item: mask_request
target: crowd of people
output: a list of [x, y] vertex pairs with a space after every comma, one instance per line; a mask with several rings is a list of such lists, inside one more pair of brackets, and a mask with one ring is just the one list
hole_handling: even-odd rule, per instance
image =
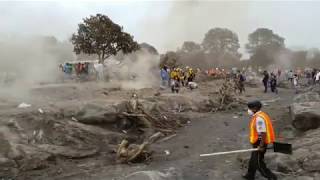
[[295, 89], [296, 94], [298, 92], [298, 88], [302, 85], [308, 86], [313, 85], [320, 84], [320, 70], [318, 69], [306, 69], [303, 71], [299, 69], [295, 70], [288, 70], [283, 74], [281, 70], [280, 69], [276, 72], [278, 73], [272, 72], [269, 75], [268, 71], [264, 71], [263, 74], [263, 80], [262, 80], [264, 87], [264, 92], [267, 93], [270, 86], [271, 92], [278, 93], [277, 87], [279, 79], [286, 80], [288, 81], [290, 86]]
[[63, 65], [64, 64], [60, 64], [60, 68], [64, 73], [69, 74], [75, 73], [78, 77], [79, 76], [83, 74], [88, 74], [89, 72], [89, 64], [88, 62], [82, 63], [78, 62], [80, 63], [68, 63], [68, 62]]
[[71, 79], [75, 78], [79, 80], [87, 80], [91, 79], [92, 75], [96, 80], [103, 80], [104, 78], [103, 71], [103, 64], [92, 62], [67, 62], [63, 64], [60, 64], [59, 66], [60, 70], [65, 74], [64, 79]]
[[[172, 92], [175, 93], [179, 93], [180, 88], [182, 87], [186, 87], [192, 90], [198, 87], [198, 83], [194, 82], [196, 75], [200, 73], [200, 69], [195, 70], [187, 65], [185, 68], [176, 67], [171, 69], [164, 65], [161, 69], [160, 73], [161, 79], [161, 88], [164, 89], [167, 87], [170, 87]], [[245, 91], [245, 84], [246, 78], [244, 73], [239, 70], [234, 70], [226, 71], [222, 69], [215, 68], [214, 75], [212, 73], [212, 69], [203, 72], [208, 76], [215, 76], [215, 77], [224, 79], [226, 78], [230, 79], [233, 83], [234, 85], [233, 89], [241, 94]]]
[[183, 68], [176, 67], [171, 70], [166, 66], [165, 66], [161, 69], [160, 73], [162, 82], [161, 85], [162, 88], [170, 87], [172, 92], [174, 93], [178, 93], [180, 89], [180, 87], [189, 87], [187, 88], [193, 89], [197, 86], [194, 80], [196, 76], [196, 72], [193, 69], [193, 68], [186, 66], [183, 70]]

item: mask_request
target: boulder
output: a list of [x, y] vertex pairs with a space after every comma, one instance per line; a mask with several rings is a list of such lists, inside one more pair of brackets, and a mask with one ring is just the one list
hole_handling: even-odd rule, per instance
[[275, 160], [277, 164], [277, 171], [285, 173], [292, 173], [298, 171], [300, 168], [298, 162], [294, 156], [290, 156], [281, 154], [277, 154], [277, 156]]
[[316, 129], [305, 132], [302, 136], [298, 137], [292, 142], [293, 146], [293, 154], [291, 155], [278, 154], [274, 153], [267, 154], [266, 159], [268, 164], [271, 169], [275, 169], [283, 174], [294, 174], [295, 176], [294, 178], [286, 177], [282, 179], [305, 180], [312, 180], [319, 179], [320, 165], [320, 129]]
[[303, 103], [293, 103], [290, 107], [290, 112], [291, 116], [292, 124], [295, 128], [299, 130], [306, 131], [311, 129], [315, 129], [319, 127], [320, 125], [320, 110], [319, 112], [320, 106], [320, 102], [305, 102]]
[[118, 110], [117, 106], [111, 105], [89, 104], [85, 104], [80, 110], [75, 116], [75, 117], [79, 122], [87, 124], [93, 124], [108, 123], [112, 123], [116, 121], [118, 117]]

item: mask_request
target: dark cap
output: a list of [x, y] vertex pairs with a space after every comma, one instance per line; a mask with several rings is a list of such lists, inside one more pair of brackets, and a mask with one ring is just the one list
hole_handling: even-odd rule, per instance
[[253, 101], [248, 102], [248, 104], [247, 105], [249, 109], [253, 109], [260, 110], [262, 107], [262, 103], [260, 101], [257, 100]]

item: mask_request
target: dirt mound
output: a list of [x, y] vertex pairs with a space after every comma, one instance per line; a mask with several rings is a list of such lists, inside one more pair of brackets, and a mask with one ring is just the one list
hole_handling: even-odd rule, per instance
[[[137, 123], [136, 119], [122, 114], [127, 111], [126, 106], [127, 101], [109, 102], [104, 102], [95, 101], [71, 106], [67, 104], [57, 109], [51, 106], [43, 107], [41, 113], [35, 106], [28, 109], [19, 109], [8, 112], [0, 116], [0, 139], [1, 143], [0, 150], [0, 166], [5, 168], [1, 168], [1, 177], [18, 177], [32, 170], [38, 170], [47, 169], [52, 166], [56, 167], [69, 159], [79, 159], [104, 156], [102, 157], [109, 160], [110, 164], [115, 163], [115, 157], [114, 153], [117, 146], [123, 139], [127, 139], [131, 142], [142, 142], [145, 136], [143, 131], [140, 131], [141, 126]], [[142, 99], [141, 102], [145, 110], [145, 115], [152, 119], [154, 126], [154, 131], [162, 130], [167, 134], [171, 134], [189, 120], [184, 117], [180, 119], [179, 113], [196, 107], [190, 102], [181, 99], [174, 102], [164, 97], [161, 97], [159, 103], [155, 100]], [[128, 127], [123, 126], [123, 121], [131, 121]]]

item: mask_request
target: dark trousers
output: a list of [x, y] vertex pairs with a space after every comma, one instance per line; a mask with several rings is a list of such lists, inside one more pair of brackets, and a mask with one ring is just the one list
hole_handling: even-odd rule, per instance
[[263, 82], [265, 90], [264, 91], [266, 94], [268, 87], [268, 82]]
[[277, 85], [271, 84], [271, 91], [277, 93], [278, 93], [276, 86]]
[[[246, 176], [248, 180], [254, 180], [256, 171], [258, 170], [262, 176], [270, 180], [275, 180], [277, 179], [276, 175], [272, 173], [270, 169], [268, 169], [264, 161], [264, 156], [266, 152], [267, 145], [264, 147], [266, 147], [264, 151], [254, 151], [251, 153], [251, 157], [249, 163], [248, 172]], [[257, 144], [252, 147], [257, 148]]]

